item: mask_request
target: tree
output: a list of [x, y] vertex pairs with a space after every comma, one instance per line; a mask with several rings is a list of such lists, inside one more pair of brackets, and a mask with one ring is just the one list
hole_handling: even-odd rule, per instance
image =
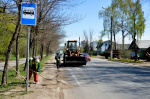
[[110, 34], [111, 38], [110, 36], [111, 40], [111, 46], [110, 55], [110, 59], [112, 59], [113, 55], [113, 50], [112, 37], [114, 34], [114, 38], [115, 40], [115, 36], [117, 32], [115, 32], [116, 28], [115, 30], [114, 21], [113, 23], [114, 19], [117, 23], [117, 21], [116, 21], [118, 16], [116, 12], [116, 9], [117, 5], [113, 3], [115, 2], [112, 0], [111, 6], [107, 7], [109, 8], [105, 8], [104, 7], [105, 11], [100, 11], [99, 13], [99, 17], [102, 18], [103, 18], [103, 26], [105, 31], [110, 32], [111, 36]]
[[127, 0], [129, 6], [128, 7], [128, 12], [130, 20], [129, 21], [130, 28], [129, 32], [131, 33], [134, 43], [135, 43], [134, 46], [135, 56], [136, 54], [135, 59], [136, 62], [137, 60], [137, 50], [135, 46], [136, 42], [136, 35], [137, 37], [137, 38], [141, 38], [141, 37], [144, 32], [145, 27], [145, 23], [144, 12], [142, 10], [142, 6], [140, 2], [140, 0], [136, 0], [135, 2], [132, 0]]
[[21, 4], [22, 0], [18, 0], [20, 1], [16, 1], [16, 4], [18, 8], [18, 12], [17, 16], [18, 20], [15, 28], [15, 33], [14, 31], [13, 36], [8, 47], [8, 51], [7, 51], [5, 63], [3, 73], [1, 85], [6, 85], [7, 83], [7, 78], [8, 66], [8, 64], [9, 66], [8, 61], [10, 58], [13, 46], [13, 44], [18, 34], [19, 24], [20, 26], [21, 14], [20, 16], [21, 8]]
[[[140, 5], [140, 0], [112, 0], [112, 5], [109, 7], [105, 9], [105, 13], [104, 11], [100, 11], [99, 13], [99, 17], [103, 17], [104, 26], [104, 30], [109, 31], [109, 30], [113, 30], [114, 38], [114, 42], [115, 40], [115, 31], [118, 32], [121, 28], [122, 34], [122, 41], [123, 45], [122, 49], [124, 49], [124, 39], [128, 34], [132, 35], [133, 40], [136, 42], [135, 36], [136, 38], [137, 36], [137, 39], [141, 37], [144, 31], [145, 27], [145, 23], [144, 12], [142, 10], [141, 3]], [[111, 21], [113, 26], [111, 28], [113, 29], [110, 29], [110, 18], [108, 17], [112, 16]], [[112, 20], [113, 18], [113, 22]]]
[[83, 52], [85, 52], [89, 54], [89, 47], [88, 42], [86, 42], [84, 48]]
[[[89, 37], [86, 31], [84, 29], [83, 34], [86, 42], [89, 42], [90, 42], [89, 47], [89, 53], [91, 56], [91, 51], [93, 51], [92, 45], [91, 45], [93, 37], [93, 33], [94, 31], [90, 29], [89, 30]], [[89, 43], [87, 43], [87, 44], [88, 44]]]
[[[60, 9], [61, 11], [63, 10], [59, 8], [63, 6], [63, 7], [67, 5], [71, 7], [72, 0], [6, 0], [2, 2], [3, 4], [3, 8], [1, 9], [0, 10], [2, 13], [7, 11], [8, 12], [13, 14], [10, 16], [15, 16], [15, 21], [10, 23], [8, 21], [9, 26], [14, 26], [14, 28], [10, 28], [9, 32], [11, 29], [15, 29], [14, 30], [10, 32], [12, 33], [10, 37], [10, 43], [8, 43], [8, 49], [7, 47], [6, 57], [3, 74], [2, 80], [1, 84], [3, 85], [7, 84], [7, 80], [8, 64], [9, 64], [8, 62], [10, 58], [11, 54], [13, 50], [13, 46], [16, 39], [16, 56], [18, 56], [17, 59], [16, 64], [18, 64], [19, 53], [18, 52], [19, 47], [18, 47], [20, 42], [19, 39], [23, 34], [21, 36], [20, 31], [23, 30], [21, 27], [26, 28], [26, 26], [24, 26], [24, 27], [20, 25], [21, 6], [21, 2], [24, 2], [37, 3], [37, 25], [35, 26], [31, 26], [30, 35], [30, 55], [32, 51], [32, 56], [36, 56], [40, 49], [41, 49], [41, 59], [43, 55], [43, 51], [45, 51], [46, 47], [48, 53], [50, 52], [49, 48], [54, 46], [55, 50], [57, 46], [58, 48], [59, 42], [59, 41], [63, 36], [64, 38], [62, 31], [61, 33], [62, 27], [63, 25], [67, 25], [78, 21], [75, 19], [70, 20], [69, 15], [69, 17], [65, 16], [65, 13], [60, 13]], [[48, 22], [45, 24], [51, 26], [51, 27], [48, 31], [48, 26], [46, 30], [43, 27], [43, 21], [46, 22]], [[50, 37], [52, 36], [52, 38], [50, 41], [48, 37]], [[9, 30], [5, 28], [7, 30], [3, 30], [6, 32]], [[0, 17], [0, 21], [4, 19], [1, 19], [1, 15]], [[6, 25], [2, 23], [3, 27], [4, 26]], [[17, 65], [17, 70], [19, 70], [18, 66]], [[44, 31], [40, 31], [42, 29], [44, 29]], [[44, 35], [40, 35], [43, 33], [44, 32]], [[54, 33], [55, 35], [50, 35]], [[1, 37], [1, 33], [0, 34], [0, 39]], [[4, 17], [2, 18], [6, 18], [8, 17]], [[49, 25], [48, 23], [49, 21], [50, 23]], [[46, 46], [48, 43], [48, 47]], [[52, 31], [49, 30], [52, 29]], [[4, 32], [2, 33], [3, 35], [4, 33]], [[1, 8], [1, 3], [0, 6]], [[0, 24], [1, 26], [1, 21]], [[16, 25], [11, 25], [14, 24]], [[6, 20], [5, 22], [7, 22]], [[1, 27], [0, 30], [1, 31]], [[24, 36], [26, 36], [25, 34]], [[7, 16], [7, 13], [6, 14]], [[43, 42], [40, 42], [41, 41]]]

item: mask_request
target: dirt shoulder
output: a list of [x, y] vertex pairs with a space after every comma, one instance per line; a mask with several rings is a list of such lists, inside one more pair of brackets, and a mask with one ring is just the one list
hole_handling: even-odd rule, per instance
[[[57, 70], [55, 65], [54, 62], [55, 64], [54, 56], [52, 56], [50, 60], [46, 62], [42, 73], [39, 76], [39, 80], [38, 84], [35, 84], [31, 83], [30, 85], [28, 94], [22, 95], [17, 96], [12, 99], [63, 99], [64, 99], [63, 89], [67, 89], [74, 88], [77, 86], [71, 85], [71, 84], [67, 82], [67, 77], [64, 76], [64, 74], [63, 69], [59, 68], [61, 69]], [[24, 87], [25, 88], [19, 87], [17, 87], [17, 88], [5, 93], [6, 94], [12, 94], [14, 91], [14, 94], [18, 92], [25, 91], [26, 88]], [[11, 99], [13, 98], [11, 96]]]

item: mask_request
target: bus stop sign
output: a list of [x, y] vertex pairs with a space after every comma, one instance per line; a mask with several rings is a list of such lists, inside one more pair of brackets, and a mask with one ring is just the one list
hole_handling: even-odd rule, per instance
[[36, 25], [36, 4], [28, 4], [22, 3], [21, 6], [21, 24], [24, 25]]

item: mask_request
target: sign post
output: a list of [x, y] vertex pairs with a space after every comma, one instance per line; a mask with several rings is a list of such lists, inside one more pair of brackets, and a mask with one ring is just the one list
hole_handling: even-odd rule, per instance
[[21, 24], [24, 25], [28, 25], [28, 30], [27, 45], [27, 72], [26, 87], [26, 91], [28, 91], [29, 81], [29, 52], [30, 38], [30, 25], [36, 25], [36, 4], [32, 4], [22, 3], [21, 6]]

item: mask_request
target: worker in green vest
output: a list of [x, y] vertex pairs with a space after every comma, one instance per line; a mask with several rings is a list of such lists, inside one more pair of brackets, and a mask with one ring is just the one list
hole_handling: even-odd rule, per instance
[[58, 52], [57, 55], [55, 57], [57, 69], [59, 69], [60, 65], [60, 56]]
[[39, 82], [38, 75], [40, 71], [41, 65], [39, 59], [38, 59], [35, 57], [34, 57], [30, 59], [29, 62], [29, 69], [30, 67], [29, 72], [29, 80], [31, 77], [33, 72], [34, 76], [34, 80], [37, 85], [38, 80]]

